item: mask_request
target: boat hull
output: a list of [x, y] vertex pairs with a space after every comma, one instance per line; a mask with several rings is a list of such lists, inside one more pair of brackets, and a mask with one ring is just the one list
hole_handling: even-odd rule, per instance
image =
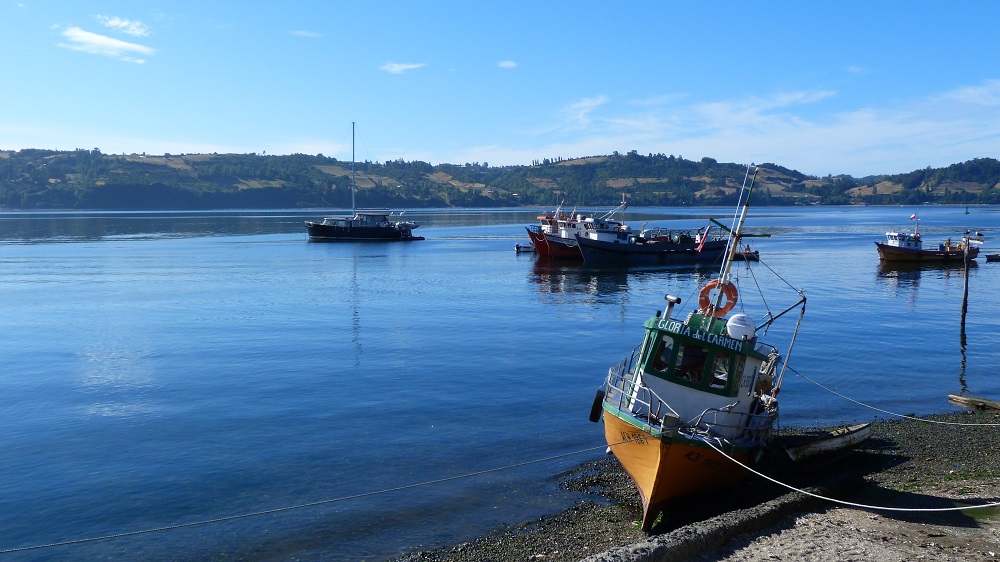
[[413, 236], [412, 231], [405, 229], [399, 229], [393, 226], [364, 226], [352, 225], [348, 226], [328, 225], [317, 222], [306, 221], [307, 229], [309, 239], [319, 241], [402, 241], [421, 240], [425, 238], [418, 236]]
[[666, 504], [672, 499], [711, 490], [729, 487], [740, 482], [746, 476], [746, 471], [734, 459], [746, 464], [749, 458], [749, 448], [730, 449], [723, 454], [701, 441], [678, 434], [672, 436], [661, 434], [650, 428], [639, 427], [618, 416], [614, 409], [605, 404], [604, 419], [605, 437], [611, 449], [633, 481], [639, 492], [643, 507], [642, 529], [648, 532]]
[[545, 239], [548, 246], [549, 258], [553, 259], [582, 260], [583, 258], [576, 239], [571, 239], [559, 236], [550, 235], [546, 235]]
[[650, 263], [654, 264], [712, 262], [722, 258], [729, 243], [725, 240], [712, 240], [700, 245], [696, 243], [678, 243], [667, 241], [653, 241], [611, 242], [578, 237], [577, 240], [580, 251], [587, 262], [602, 262], [628, 264]]
[[875, 242], [880, 260], [895, 262], [961, 262], [966, 259], [975, 260], [979, 253], [979, 248], [975, 246], [968, 248], [967, 259], [965, 250], [930, 250], [906, 248]]
[[535, 251], [539, 257], [546, 258], [550, 255], [545, 233], [537, 225], [532, 227], [525, 227]]

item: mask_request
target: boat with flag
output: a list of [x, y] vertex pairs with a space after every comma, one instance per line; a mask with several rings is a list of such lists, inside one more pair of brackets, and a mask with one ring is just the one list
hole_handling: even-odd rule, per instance
[[[719, 273], [701, 288], [696, 308], [686, 316], [674, 315], [682, 299], [666, 294], [666, 311], [658, 311], [644, 323], [645, 336], [633, 352], [611, 367], [593, 402], [590, 419], [596, 423], [603, 417], [604, 434], [610, 451], [616, 456], [637, 487], [643, 505], [642, 530], [650, 530], [659, 513], [675, 498], [700, 492], [734, 486], [748, 472], [738, 463], [749, 464], [769, 441], [778, 418], [778, 397], [786, 365], [805, 311], [806, 298], [801, 290], [788, 286], [789, 295], [795, 302], [779, 312], [767, 311], [759, 325], [741, 309], [747, 304], [740, 291], [740, 268], [731, 267], [739, 251], [757, 167], [749, 167], [740, 194], [741, 209], [734, 218], [735, 226], [730, 233]], [[783, 334], [782, 344], [788, 345], [783, 359], [777, 348], [758, 339], [769, 332], [778, 320], [798, 309], [794, 327]], [[759, 280], [750, 276], [748, 284], [757, 288]], [[759, 301], [765, 306], [773, 299]]]
[[593, 238], [579, 234], [576, 235], [578, 246], [585, 262], [627, 265], [634, 264], [663, 264], [709, 262], [719, 261], [726, 251], [728, 242], [725, 237], [713, 238], [710, 225], [695, 231], [687, 230], [670, 230], [662, 228], [644, 229], [637, 234], [631, 234], [609, 239]]
[[914, 221], [914, 228], [911, 233], [904, 229], [886, 232], [886, 238], [884, 242], [875, 241], [880, 261], [886, 262], [959, 262], [975, 260], [978, 256], [983, 239], [980, 233], [973, 233], [968, 230], [954, 242], [951, 237], [933, 248], [924, 248], [923, 239], [919, 231], [919, 219], [916, 213], [910, 215], [910, 220]]

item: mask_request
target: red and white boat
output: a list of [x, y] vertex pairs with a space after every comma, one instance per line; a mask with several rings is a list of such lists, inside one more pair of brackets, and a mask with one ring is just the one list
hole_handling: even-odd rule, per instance
[[568, 213], [561, 211], [562, 204], [551, 214], [541, 215], [537, 217], [541, 224], [527, 227], [528, 233], [537, 254], [542, 257], [552, 259], [583, 259], [577, 240], [578, 235], [590, 239], [611, 242], [618, 240], [627, 241], [632, 232], [631, 227], [613, 218], [617, 212], [626, 209], [627, 205], [623, 197], [622, 204], [599, 217], [588, 216], [574, 212]]

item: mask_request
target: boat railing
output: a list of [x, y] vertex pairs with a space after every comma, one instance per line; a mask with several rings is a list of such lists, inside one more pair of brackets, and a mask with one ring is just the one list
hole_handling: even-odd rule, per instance
[[640, 351], [640, 347], [636, 347], [629, 356], [624, 358], [609, 369], [605, 387], [605, 402], [614, 406], [620, 411], [628, 413], [651, 428], [656, 427], [663, 429], [676, 429], [678, 422], [678, 414], [652, 390], [637, 380], [633, 367]]
[[655, 227], [641, 230], [638, 237], [644, 240], [651, 241], [658, 241], [676, 243], [693, 243], [698, 240], [697, 236], [690, 230], [672, 230], [660, 227]]
[[777, 406], [775, 402], [772, 408], [759, 408], [760, 412], [731, 412], [733, 405], [722, 408], [711, 408], [704, 410], [692, 425], [693, 433], [702, 437], [717, 438], [723, 438], [731, 441], [760, 443], [769, 440], [777, 417]]

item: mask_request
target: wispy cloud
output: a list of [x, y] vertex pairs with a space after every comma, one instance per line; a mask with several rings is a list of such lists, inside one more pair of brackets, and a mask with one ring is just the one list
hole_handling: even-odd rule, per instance
[[542, 157], [578, 157], [636, 150], [641, 154], [654, 153], [671, 154], [695, 160], [708, 156], [723, 162], [773, 162], [814, 175], [839, 174], [864, 175], [903, 173], [930, 166], [941, 167], [979, 157], [994, 157], [1000, 136], [1000, 79], [985, 81], [922, 98], [902, 99], [844, 109], [836, 91], [821, 88], [787, 91], [739, 98], [697, 99], [681, 94], [667, 94], [639, 100], [619, 100], [603, 95], [576, 99], [557, 111], [550, 126], [524, 131], [504, 141], [469, 148], [441, 161], [487, 161], [492, 164], [523, 163]]
[[324, 35], [320, 33], [304, 30], [294, 30], [290, 32], [293, 35], [301, 37], [315, 39], [324, 37]]
[[149, 35], [149, 30], [147, 26], [141, 22], [114, 17], [99, 15], [94, 18], [104, 26], [129, 35], [140, 37], [144, 37]]
[[380, 67], [380, 70], [394, 74], [399, 74], [426, 66], [424, 63], [417, 64], [395, 63], [387, 63]]
[[515, 68], [519, 65], [515, 61], [509, 60], [505, 60], [497, 63], [497, 67], [504, 68], [510, 69]]
[[146, 62], [141, 56], [149, 56], [155, 54], [155, 49], [145, 46], [86, 31], [78, 27], [71, 27], [62, 32], [62, 36], [66, 39], [67, 43], [58, 43], [60, 47], [113, 58], [133, 63], [142, 64]]
[[960, 88], [946, 94], [945, 97], [954, 100], [966, 103], [983, 106], [995, 106], [1000, 105], [1000, 80], [988, 80], [980, 85]]

